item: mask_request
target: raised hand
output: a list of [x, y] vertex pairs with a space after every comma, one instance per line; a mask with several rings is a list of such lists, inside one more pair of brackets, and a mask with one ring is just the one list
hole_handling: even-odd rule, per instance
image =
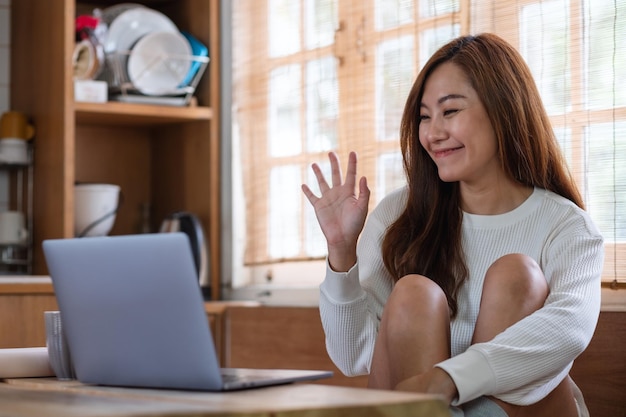
[[367, 214], [370, 193], [365, 176], [359, 180], [359, 196], [355, 195], [357, 158], [356, 153], [350, 152], [346, 176], [343, 184], [341, 169], [337, 155], [331, 151], [329, 158], [331, 166], [332, 186], [328, 184], [321, 171], [319, 165], [313, 163], [312, 168], [317, 179], [321, 193], [320, 197], [316, 196], [306, 184], [302, 184], [302, 190], [309, 201], [313, 206], [322, 231], [327, 241], [328, 249], [328, 259], [332, 268], [337, 271], [347, 271], [356, 263], [356, 245], [358, 237], [363, 228]]

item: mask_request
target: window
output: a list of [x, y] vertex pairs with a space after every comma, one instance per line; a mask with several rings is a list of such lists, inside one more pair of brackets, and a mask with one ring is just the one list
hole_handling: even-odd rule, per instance
[[606, 252], [603, 279], [611, 283], [626, 282], [626, 270], [622, 260], [626, 258], [626, 249], [624, 237], [626, 226], [622, 214], [626, 204], [625, 172], [618, 166], [625, 156], [620, 151], [626, 138], [626, 104], [623, 91], [618, 91], [619, 80], [626, 80], [626, 51], [617, 46], [626, 39], [626, 1], [577, 1], [557, 0], [527, 1], [504, 2], [485, 29], [498, 33], [515, 43], [530, 66], [570, 167], [583, 194], [587, 208], [606, 240]]
[[313, 211], [300, 190], [300, 184], [316, 185], [309, 167], [315, 161], [327, 167], [327, 152], [333, 150], [346, 159], [349, 149], [359, 152], [359, 173], [366, 176], [372, 192], [372, 208], [387, 193], [405, 183], [398, 143], [399, 123], [407, 94], [421, 66], [439, 46], [462, 33], [496, 32], [517, 47], [529, 63], [562, 146], [591, 213], [607, 241], [606, 280], [626, 280], [624, 261], [626, 248], [626, 167], [626, 90], [618, 88], [626, 81], [626, 50], [618, 45], [626, 44], [626, 0], [489, 0], [369, 0], [234, 0], [233, 5], [233, 154], [234, 203], [236, 244], [233, 274], [233, 285], [272, 283], [290, 285], [317, 285], [323, 277], [324, 242]]

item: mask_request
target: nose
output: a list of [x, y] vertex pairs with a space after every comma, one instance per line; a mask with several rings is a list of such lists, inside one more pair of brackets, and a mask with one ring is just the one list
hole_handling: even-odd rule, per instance
[[447, 133], [445, 129], [442, 121], [440, 117], [431, 117], [426, 123], [422, 122], [421, 130], [425, 140], [432, 143], [446, 139]]

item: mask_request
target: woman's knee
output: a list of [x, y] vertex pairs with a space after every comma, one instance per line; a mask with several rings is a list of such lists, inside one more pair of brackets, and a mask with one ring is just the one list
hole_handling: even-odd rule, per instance
[[435, 282], [424, 276], [416, 274], [411, 274], [403, 277], [397, 281], [389, 298], [386, 306], [398, 306], [400, 309], [408, 311], [416, 309], [421, 310], [441, 310], [443, 306], [447, 310], [447, 300], [444, 292]]
[[428, 278], [421, 275], [414, 274], [403, 277], [397, 281], [392, 292], [387, 301], [384, 310], [383, 319], [387, 324], [394, 323], [393, 327], [402, 326], [414, 327], [418, 321], [423, 320], [427, 321], [434, 325], [439, 322], [442, 324], [449, 323], [449, 312], [447, 300], [444, 292], [438, 285]]
[[548, 285], [543, 272], [535, 260], [525, 254], [515, 254], [505, 255], [497, 260], [491, 265], [486, 274], [483, 286], [483, 297], [491, 297], [502, 301], [508, 303], [518, 300], [534, 311], [541, 307], [544, 303], [549, 291]]
[[[372, 364], [377, 379], [387, 381], [389, 387], [393, 387], [402, 380], [432, 368], [433, 364], [446, 359], [450, 356], [450, 316], [445, 294], [436, 283], [421, 275], [407, 275], [396, 282], [393, 290], [384, 307]], [[389, 369], [381, 371], [381, 367]]]
[[495, 261], [488, 270], [485, 276], [479, 313], [476, 323], [474, 332], [473, 343], [483, 342], [491, 339], [512, 325], [541, 308], [544, 304], [548, 294], [549, 289], [543, 273], [537, 263], [530, 257], [520, 254], [510, 254], [502, 257]]

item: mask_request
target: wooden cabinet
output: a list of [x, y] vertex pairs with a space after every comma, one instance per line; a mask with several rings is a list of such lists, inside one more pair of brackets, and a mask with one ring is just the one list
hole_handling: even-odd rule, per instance
[[113, 102], [105, 103], [76, 103], [73, 97], [72, 57], [74, 46], [74, 19], [77, 14], [112, 5], [121, 1], [21, 0], [12, 2], [11, 11], [11, 108], [28, 114], [36, 125], [34, 171], [33, 223], [34, 239], [33, 273], [39, 275], [48, 274], [40, 244], [44, 239], [74, 237], [74, 182], [91, 182], [114, 183], [121, 187], [123, 199], [111, 235], [130, 234], [140, 232], [142, 206], [148, 202], [151, 208], [151, 226], [155, 231], [165, 216], [174, 211], [186, 210], [198, 214], [208, 236], [213, 299], [219, 298], [220, 261], [220, 192], [219, 97], [220, 93], [219, 52], [219, 0], [163, 0], [141, 1], [145, 5], [163, 12], [172, 19], [179, 29], [191, 33], [209, 48], [210, 62], [195, 92], [196, 106], [178, 107]]
[[0, 279], [0, 349], [5, 348], [40, 347], [46, 345], [46, 339], [44, 319], [44, 311], [51, 311], [58, 310], [56, 299], [49, 279], [45, 277], [12, 277]]
[[595, 332], [590, 344], [587, 348], [575, 361], [570, 374], [583, 393], [591, 416], [609, 416], [624, 417], [626, 413], [626, 398], [624, 394], [626, 387], [626, 358], [624, 354], [626, 350], [626, 311], [605, 311], [601, 312]]
[[318, 381], [317, 383], [324, 384], [360, 387], [367, 387], [367, 376], [347, 377], [333, 364], [326, 351], [324, 335], [317, 307], [263, 307], [231, 306], [224, 311], [223, 364], [228, 367], [311, 369], [331, 370], [335, 373], [332, 378]]

